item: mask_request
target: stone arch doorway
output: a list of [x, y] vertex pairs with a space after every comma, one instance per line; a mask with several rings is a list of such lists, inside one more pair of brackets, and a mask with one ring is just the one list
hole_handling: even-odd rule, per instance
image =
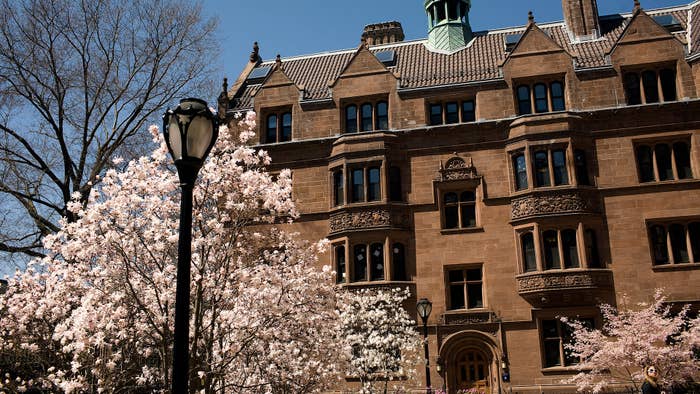
[[447, 337], [440, 349], [440, 356], [443, 366], [445, 384], [449, 394], [455, 393], [459, 390], [474, 388], [488, 394], [499, 392], [500, 378], [498, 361], [500, 352], [493, 337], [478, 331], [463, 331], [451, 335]]

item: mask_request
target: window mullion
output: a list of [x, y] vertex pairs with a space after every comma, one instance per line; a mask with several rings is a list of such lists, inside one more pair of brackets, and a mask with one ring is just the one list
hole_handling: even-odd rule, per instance
[[673, 143], [669, 143], [669, 148], [671, 152], [671, 163], [674, 180], [679, 180], [680, 178], [679, 176], [675, 158], [675, 148]]
[[657, 89], [659, 96], [660, 103], [661, 102], [665, 102], [664, 94], [661, 82], [660, 74], [660, 70], [656, 70], [655, 73], [657, 85]]
[[566, 268], [566, 264], [565, 259], [562, 240], [562, 235], [561, 237], [562, 231], [559, 229], [556, 230], [557, 234], [557, 238], [559, 255], [559, 261], [560, 267], [558, 268], [562, 270]]
[[547, 149], [548, 165], [549, 178], [550, 184], [549, 186], [555, 186], [556, 184], [554, 171], [554, 167], [552, 149]]
[[656, 181], [660, 181], [660, 174], [658, 169], [657, 160], [656, 150], [656, 146], [652, 145], [650, 149], [651, 149], [652, 157], [652, 162], [655, 179]]
[[551, 83], [549, 83], [545, 85], [545, 92], [547, 96], [548, 107], [548, 111], [546, 112], [552, 112], [553, 107], [551, 89]]
[[533, 162], [531, 155], [530, 157], [531, 152], [529, 150], [529, 146], [526, 146], [524, 152], [526, 165], [527, 181], [527, 186], [530, 191], [534, 188], [533, 169], [530, 167], [534, 165], [534, 160]]
[[643, 75], [640, 71], [639, 76], [639, 84], [640, 90], [641, 104], [646, 104], [646, 97], [644, 88], [643, 83]]
[[533, 231], [533, 238], [535, 249], [536, 260], [537, 270], [541, 272], [544, 271], [544, 265], [542, 253], [542, 246], [541, 241], [542, 243], [541, 236], [539, 226], [536, 222]]
[[689, 258], [689, 262], [692, 263], [696, 261], [694, 256], [693, 254], [692, 241], [689, 232], [689, 228], [687, 222], [684, 226], [685, 235], [686, 239], [686, 246]]
[[668, 257], [670, 264], [675, 264], [675, 258], [671, 241], [671, 237], [670, 226], [666, 225], [664, 225], [664, 227], [666, 235], [666, 243], [668, 255]]
[[589, 267], [588, 257], [586, 251], [585, 236], [585, 232], [584, 227], [582, 222], [578, 223], [576, 235], [577, 245], [577, 250], [579, 258], [580, 266], [582, 268], [588, 269]]

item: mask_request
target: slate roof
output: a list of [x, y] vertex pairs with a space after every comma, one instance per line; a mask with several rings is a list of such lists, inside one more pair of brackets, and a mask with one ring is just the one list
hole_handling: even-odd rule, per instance
[[[509, 54], [504, 46], [506, 35], [523, 33], [527, 26], [516, 27], [475, 33], [475, 38], [467, 47], [450, 54], [435, 52], [428, 49], [426, 39], [374, 46], [368, 49], [374, 53], [381, 51], [392, 50], [396, 52], [396, 64], [388, 68], [400, 74], [400, 89], [419, 88], [494, 80], [502, 77], [500, 67]], [[571, 55], [577, 70], [582, 70], [610, 66], [609, 53], [619, 38], [633, 13], [600, 16], [601, 37], [594, 41], [572, 42], [564, 22], [538, 24], [538, 27]], [[311, 55], [281, 58], [285, 73], [296, 85], [305, 87], [304, 101], [330, 99], [331, 94], [327, 83], [336, 79], [357, 50], [357, 48]], [[673, 34], [679, 41], [688, 46], [689, 57], [700, 54], [700, 23], [688, 25], [688, 20], [700, 20], [700, 0], [689, 5], [644, 11], [651, 16], [671, 14], [680, 22], [684, 30]], [[236, 109], [252, 108], [252, 99], [260, 88], [259, 84], [246, 84], [235, 94], [232, 106]], [[258, 68], [275, 64], [272, 60], [262, 62]]]

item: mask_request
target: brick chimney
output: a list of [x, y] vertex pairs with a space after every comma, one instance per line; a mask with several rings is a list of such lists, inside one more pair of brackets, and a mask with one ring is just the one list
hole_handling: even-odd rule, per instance
[[562, 6], [564, 18], [566, 24], [572, 37], [577, 41], [582, 41], [594, 39], [600, 37], [600, 30], [598, 9], [596, 0], [562, 0]]
[[365, 26], [362, 35], [362, 39], [370, 46], [400, 42], [404, 40], [404, 33], [401, 24], [395, 20], [390, 22], [387, 22], [372, 24]]

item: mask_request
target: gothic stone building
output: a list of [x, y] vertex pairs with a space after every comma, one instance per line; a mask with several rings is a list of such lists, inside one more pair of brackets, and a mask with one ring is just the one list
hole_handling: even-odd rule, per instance
[[525, 26], [473, 33], [468, 22], [471, 0], [424, 0], [428, 24], [428, 39], [405, 42], [399, 22], [366, 26], [359, 48], [262, 62], [256, 46], [249, 63], [220, 103], [231, 113], [254, 109], [259, 115], [259, 146], [269, 151], [275, 164], [271, 169], [291, 168], [293, 175], [293, 195], [302, 214], [293, 228], [309, 239], [329, 238], [333, 246], [324, 261], [336, 267], [338, 284], [348, 287], [408, 286], [416, 299], [428, 298], [434, 306], [428, 321], [432, 387], [462, 388], [478, 387], [488, 392], [573, 392], [559, 382], [573, 374], [575, 361], [562, 349], [568, 335], [557, 316], [572, 316], [600, 327], [599, 302], [619, 304], [624, 293], [634, 302], [650, 301], [656, 287], [664, 287], [671, 302], [700, 303], [700, 34], [700, 2], [666, 9], [643, 9], [636, 0], [630, 13], [599, 17], [595, 0], [562, 0], [564, 22], [537, 23], [531, 13]]

